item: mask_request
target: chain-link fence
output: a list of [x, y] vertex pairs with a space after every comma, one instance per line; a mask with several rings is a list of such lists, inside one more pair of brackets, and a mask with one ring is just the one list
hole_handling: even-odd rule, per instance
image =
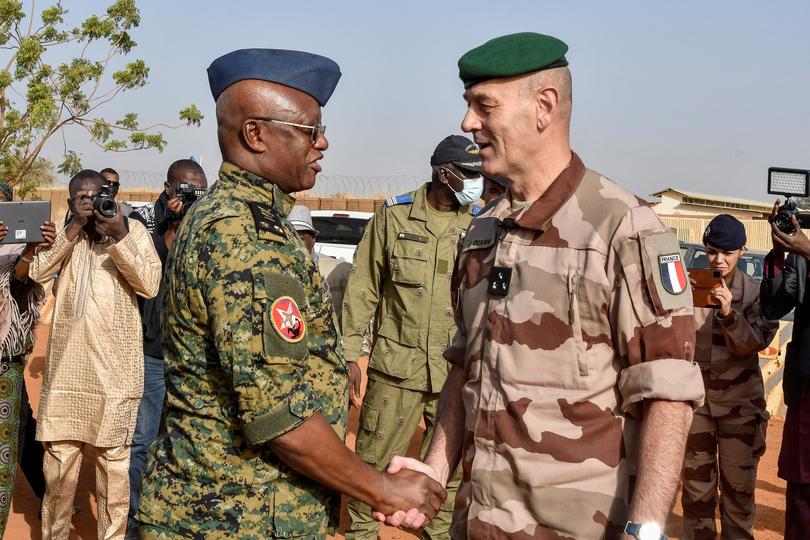
[[[336, 196], [380, 198], [403, 193], [414, 190], [427, 180], [423, 177], [407, 175], [371, 176], [359, 176], [320, 174], [317, 178], [316, 186], [304, 194], [311, 196], [320, 197]], [[126, 170], [120, 169], [119, 172], [122, 189], [157, 191], [162, 190], [165, 179], [165, 173], [150, 171]], [[218, 170], [205, 171], [210, 181], [216, 179]], [[56, 184], [62, 187], [67, 187], [67, 179]]]

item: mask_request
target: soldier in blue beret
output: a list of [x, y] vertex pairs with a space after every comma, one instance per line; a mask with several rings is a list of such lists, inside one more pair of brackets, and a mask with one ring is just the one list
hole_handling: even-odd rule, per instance
[[165, 432], [151, 447], [143, 477], [139, 514], [142, 538], [322, 538], [336, 530], [340, 491], [386, 513], [412, 508], [432, 517], [446, 496], [437, 482], [420, 473], [388, 475], [363, 462], [345, 446], [348, 402], [347, 372], [333, 304], [315, 264], [287, 216], [295, 201], [289, 194], [312, 188], [328, 143], [320, 115], [341, 75], [337, 64], [328, 58], [304, 52], [266, 49], [234, 51], [214, 61], [207, 72], [216, 105], [219, 143], [224, 161], [216, 185], [189, 210], [171, 247], [166, 272], [163, 331], [166, 378]]
[[[439, 415], [425, 463], [395, 456], [388, 471], [410, 467], [430, 473], [444, 484], [461, 461], [465, 478], [458, 493], [453, 520], [453, 538], [550, 538], [659, 540], [676, 490], [693, 408], [702, 403], [704, 393], [700, 370], [694, 363], [694, 322], [691, 299], [675, 233], [665, 227], [648, 204], [592, 169], [570, 147], [572, 86], [565, 43], [554, 36], [525, 32], [495, 38], [465, 53], [457, 62], [468, 109], [460, 127], [480, 146], [484, 175], [510, 179], [506, 193], [485, 207], [470, 225], [456, 263], [454, 301], [458, 331], [444, 356], [452, 365], [440, 398]], [[410, 515], [376, 516], [394, 525], [410, 524]]]

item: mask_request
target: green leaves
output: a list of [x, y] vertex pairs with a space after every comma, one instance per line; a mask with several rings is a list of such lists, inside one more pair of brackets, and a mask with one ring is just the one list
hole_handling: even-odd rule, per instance
[[125, 90], [144, 86], [147, 81], [149, 69], [141, 59], [134, 62], [127, 64], [125, 68], [112, 74], [114, 81]]
[[199, 127], [204, 116], [202, 114], [196, 106], [192, 104], [190, 106], [183, 109], [179, 112], [179, 118], [186, 121], [186, 125], [190, 126], [193, 125]]
[[[31, 174], [32, 170], [42, 170], [44, 160], [38, 156], [46, 141], [68, 125], [83, 127], [93, 142], [106, 151], [134, 151], [152, 148], [162, 152], [168, 143], [162, 133], [155, 131], [156, 127], [175, 128], [200, 124], [204, 116], [193, 104], [179, 111], [180, 123], [175, 125], [159, 124], [144, 127], [135, 112], [128, 113], [120, 120], [109, 122], [99, 115], [104, 105], [124, 92], [146, 86], [150, 69], [142, 59], [134, 60], [115, 70], [112, 62], [115, 57], [128, 55], [138, 45], [130, 33], [142, 22], [135, 0], [113, 0], [104, 13], [92, 15], [73, 28], [65, 24], [66, 11], [59, 1], [42, 9], [37, 18], [32, 5], [13, 0], [0, 0], [0, 45], [8, 51], [11, 68], [3, 70], [0, 62], [0, 173], [13, 184], [24, 185], [33, 194], [44, 173]], [[81, 170], [81, 161], [77, 153], [69, 148], [65, 139], [64, 161], [56, 168], [61, 174], [71, 175]], [[47, 63], [51, 57], [69, 59], [56, 63]], [[31, 25], [22, 21], [29, 16], [36, 18]], [[47, 54], [53, 49], [56, 55]]]

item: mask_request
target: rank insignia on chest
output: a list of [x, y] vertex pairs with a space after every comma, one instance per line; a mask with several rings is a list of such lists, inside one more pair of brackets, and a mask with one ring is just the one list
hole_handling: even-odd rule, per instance
[[511, 282], [512, 268], [500, 267], [496, 266], [491, 270], [488, 281], [488, 290], [490, 294], [498, 296], [507, 296]]
[[687, 286], [687, 279], [680, 253], [664, 255], [658, 255], [660, 276], [663, 287], [668, 292], [675, 295], [683, 293]]
[[306, 331], [306, 324], [298, 306], [294, 299], [288, 296], [282, 296], [275, 300], [272, 304], [270, 309], [271, 313], [272, 326], [282, 339], [290, 343], [298, 343], [304, 338]]

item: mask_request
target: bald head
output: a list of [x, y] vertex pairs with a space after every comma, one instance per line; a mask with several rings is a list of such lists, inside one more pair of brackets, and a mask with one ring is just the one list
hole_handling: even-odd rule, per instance
[[316, 99], [304, 92], [276, 83], [252, 79], [236, 82], [222, 92], [217, 100], [216, 111], [218, 126], [218, 138], [223, 159], [274, 183], [287, 193], [309, 189], [314, 185], [315, 175], [321, 168], [316, 162], [323, 157], [322, 153], [328, 146], [325, 136], [321, 135], [313, 142], [311, 129], [288, 125], [287, 122], [309, 127], [320, 123], [321, 108]]
[[221, 149], [224, 155], [227, 146], [237, 142], [239, 133], [245, 121], [252, 118], [273, 118], [284, 119], [296, 113], [299, 109], [299, 103], [302, 98], [314, 99], [301, 92], [280, 84], [257, 80], [246, 80], [235, 83], [225, 90], [219, 97], [216, 103], [216, 114], [218, 125], [218, 136]]

